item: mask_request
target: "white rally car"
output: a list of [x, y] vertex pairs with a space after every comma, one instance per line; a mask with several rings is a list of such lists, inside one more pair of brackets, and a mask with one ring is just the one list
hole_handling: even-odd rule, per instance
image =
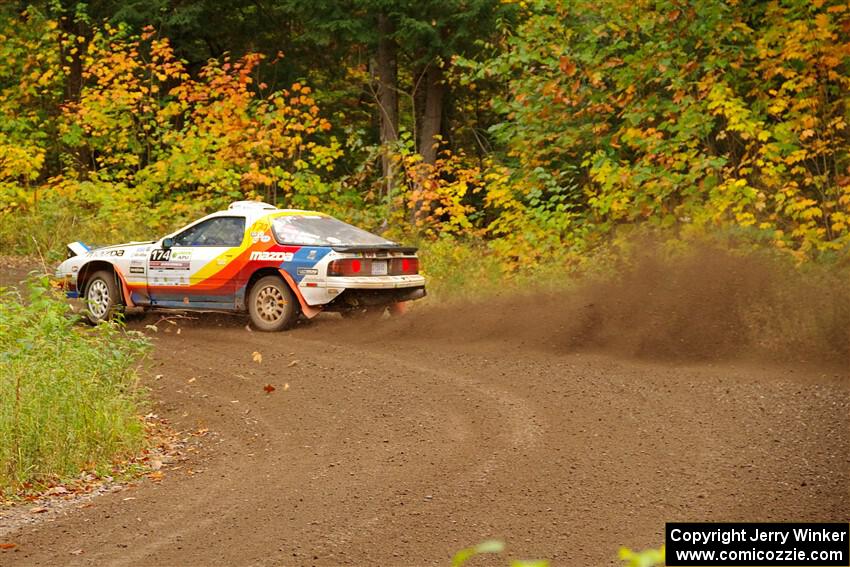
[[292, 324], [300, 314], [310, 319], [323, 310], [341, 312], [345, 315], [399, 309], [402, 303], [425, 296], [425, 278], [419, 274], [419, 262], [415, 248], [405, 247], [318, 212], [276, 208], [263, 202], [241, 201], [232, 204], [227, 210], [208, 215], [159, 240], [93, 248], [79, 242], [68, 244], [69, 256], [55, 272], [69, 296], [83, 298], [87, 316], [93, 322], [104, 321], [123, 306], [193, 310], [247, 311], [255, 328], [265, 331], [278, 331]]

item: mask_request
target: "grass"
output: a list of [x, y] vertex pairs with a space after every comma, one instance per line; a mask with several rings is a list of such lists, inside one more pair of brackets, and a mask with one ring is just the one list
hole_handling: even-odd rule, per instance
[[112, 214], [97, 214], [84, 210], [70, 201], [57, 200], [53, 201], [44, 200], [37, 210], [8, 213], [0, 213], [0, 249], [12, 254], [43, 257], [48, 263], [56, 262], [64, 258], [66, 245], [71, 242], [82, 241], [90, 245], [117, 244], [131, 240], [146, 240], [165, 233], [165, 231], [152, 229], [143, 222], [144, 218], [136, 218], [133, 214], [123, 211]]
[[115, 463], [137, 454], [145, 443], [144, 425], [139, 415], [144, 396], [135, 369], [138, 360], [148, 348], [148, 342], [141, 335], [123, 330], [119, 324], [106, 324], [93, 328], [80, 325], [70, 313], [66, 301], [50, 288], [47, 277], [33, 278], [26, 282], [23, 292], [13, 289], [0, 289], [0, 493], [9, 495], [24, 489], [45, 487], [61, 479], [77, 475], [82, 470], [107, 472]]

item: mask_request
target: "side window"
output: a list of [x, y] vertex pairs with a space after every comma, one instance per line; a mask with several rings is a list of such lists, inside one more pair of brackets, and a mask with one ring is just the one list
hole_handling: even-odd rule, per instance
[[216, 217], [198, 224], [182, 232], [174, 238], [174, 246], [208, 246], [231, 247], [240, 246], [243, 240], [245, 228], [245, 217]]

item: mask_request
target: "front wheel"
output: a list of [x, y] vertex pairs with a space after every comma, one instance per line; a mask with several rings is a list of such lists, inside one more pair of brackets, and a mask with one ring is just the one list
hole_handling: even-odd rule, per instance
[[290, 326], [297, 319], [297, 309], [292, 292], [282, 279], [273, 275], [260, 278], [251, 288], [248, 299], [248, 310], [252, 324], [260, 331], [274, 332], [282, 330]]
[[85, 288], [85, 315], [90, 323], [96, 324], [110, 320], [121, 304], [118, 287], [115, 281], [115, 275], [108, 271], [98, 271], [92, 275]]

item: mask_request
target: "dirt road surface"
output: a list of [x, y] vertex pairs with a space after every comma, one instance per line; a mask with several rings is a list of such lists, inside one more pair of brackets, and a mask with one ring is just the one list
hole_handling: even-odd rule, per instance
[[[209, 429], [197, 455], [158, 482], [146, 481], [2, 536], [19, 547], [0, 555], [1, 565], [446, 565], [455, 550], [491, 537], [506, 541], [510, 558], [548, 558], [555, 565], [613, 565], [619, 545], [641, 548], [662, 544], [665, 521], [845, 521], [850, 513], [850, 383], [841, 370], [791, 364], [641, 360], [598, 351], [564, 348], [551, 321], [512, 328], [510, 313], [471, 314], [444, 309], [393, 321], [351, 322], [328, 316], [286, 333], [268, 334], [247, 331], [243, 318], [207, 315], [173, 325], [160, 322], [147, 380], [157, 412], [183, 431]], [[160, 313], [130, 323], [139, 330], [160, 319]], [[472, 564], [506, 564], [506, 558]]]
[[[446, 565], [456, 550], [492, 537], [506, 541], [508, 557], [549, 559], [555, 565], [615, 565], [619, 545], [641, 548], [661, 545], [666, 521], [846, 521], [850, 515], [850, 307], [845, 296], [794, 283], [746, 259], [712, 254], [672, 268], [645, 261], [615, 284], [589, 285], [568, 294], [497, 298], [479, 305], [427, 307], [397, 320], [349, 321], [328, 315], [284, 333], [250, 332], [243, 317], [205, 314], [167, 323], [160, 312], [130, 318], [129, 325], [152, 336], [156, 348], [144, 372], [155, 411], [183, 434], [201, 431], [187, 462], [167, 463], [161, 482], [150, 480], [48, 513], [0, 523], [0, 541], [15, 542], [14, 551], [0, 551], [0, 565]], [[503, 557], [476, 559], [471, 565], [506, 565]], [[26, 271], [6, 265], [7, 279], [18, 280]]]

